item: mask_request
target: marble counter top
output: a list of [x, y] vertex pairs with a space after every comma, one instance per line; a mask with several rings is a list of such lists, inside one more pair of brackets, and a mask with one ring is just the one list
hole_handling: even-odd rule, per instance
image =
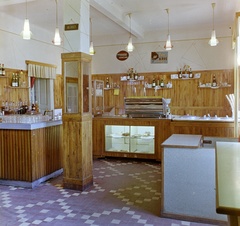
[[0, 123], [0, 130], [3, 129], [20, 130], [33, 130], [43, 128], [54, 126], [60, 125], [62, 124], [62, 120], [55, 120], [53, 121], [46, 121], [34, 123]]
[[234, 119], [231, 117], [216, 117], [218, 116], [210, 117], [205, 117], [207, 116], [201, 117], [197, 116], [185, 115], [181, 116], [177, 115], [173, 115], [172, 117], [172, 121], [194, 121], [209, 122], [209, 121], [214, 122], [234, 122]]
[[183, 148], [197, 148], [201, 147], [203, 138], [202, 139], [202, 135], [196, 135], [178, 134], [173, 134], [166, 140], [162, 143], [162, 146], [165, 147], [171, 147], [176, 148], [174, 147]]

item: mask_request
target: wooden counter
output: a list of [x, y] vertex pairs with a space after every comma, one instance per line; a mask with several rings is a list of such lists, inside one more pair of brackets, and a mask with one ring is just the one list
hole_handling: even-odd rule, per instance
[[226, 214], [228, 215], [228, 219], [231, 226], [235, 226], [240, 225], [240, 217], [239, 219], [240, 213], [240, 142], [217, 142], [216, 145], [216, 209], [217, 213]]
[[[18, 125], [18, 129], [14, 129], [15, 125], [0, 123], [0, 134], [0, 183], [6, 185], [14, 185], [33, 188], [43, 181], [48, 179], [53, 176], [62, 172], [62, 121], [46, 123], [45, 128], [42, 123], [33, 123], [36, 125], [28, 125], [30, 129], [28, 129], [23, 125]], [[22, 126], [22, 129], [19, 128]]]

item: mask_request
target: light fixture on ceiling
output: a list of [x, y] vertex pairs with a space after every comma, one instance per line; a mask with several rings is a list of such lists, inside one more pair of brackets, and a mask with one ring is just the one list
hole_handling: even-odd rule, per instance
[[129, 41], [127, 46], [127, 50], [128, 52], [132, 52], [134, 49], [134, 47], [132, 43], [132, 39], [131, 24], [131, 13], [127, 14], [129, 15], [130, 23], [130, 34]]
[[209, 41], [209, 45], [212, 46], [216, 46], [219, 42], [216, 37], [216, 33], [214, 27], [214, 9], [216, 4], [214, 3], [212, 3], [213, 15], [213, 29], [211, 35], [211, 39]]
[[23, 31], [21, 33], [22, 37], [24, 38], [22, 39], [29, 40], [30, 40], [32, 35], [32, 32], [30, 30], [30, 25], [29, 20], [27, 16], [27, 0], [26, 1], [26, 19], [24, 20], [24, 24]]
[[58, 0], [54, 0], [56, 1], [56, 22], [55, 35], [53, 41], [54, 45], [61, 45], [61, 39], [59, 31], [58, 22]]
[[90, 17], [90, 44], [89, 53], [90, 55], [94, 55], [95, 53], [93, 45], [92, 36], [92, 20]]
[[168, 15], [168, 32], [167, 39], [166, 43], [164, 47], [166, 50], [171, 50], [173, 47], [171, 43], [170, 35], [169, 28], [169, 9], [165, 9]]

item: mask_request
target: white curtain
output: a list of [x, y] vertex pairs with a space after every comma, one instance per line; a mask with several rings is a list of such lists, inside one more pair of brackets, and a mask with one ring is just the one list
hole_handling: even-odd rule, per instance
[[27, 64], [28, 72], [28, 76], [31, 77], [39, 78], [50, 79], [56, 79], [56, 66], [52, 65], [53, 66], [49, 65], [40, 63], [39, 64], [34, 62], [30, 62], [28, 63]]

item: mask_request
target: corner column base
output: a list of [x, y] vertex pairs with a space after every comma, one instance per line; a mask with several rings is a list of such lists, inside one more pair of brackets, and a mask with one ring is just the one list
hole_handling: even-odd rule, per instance
[[63, 187], [66, 189], [76, 190], [83, 191], [93, 186], [93, 177], [87, 178], [89, 179], [82, 180], [70, 178], [65, 178], [64, 176], [63, 181]]

